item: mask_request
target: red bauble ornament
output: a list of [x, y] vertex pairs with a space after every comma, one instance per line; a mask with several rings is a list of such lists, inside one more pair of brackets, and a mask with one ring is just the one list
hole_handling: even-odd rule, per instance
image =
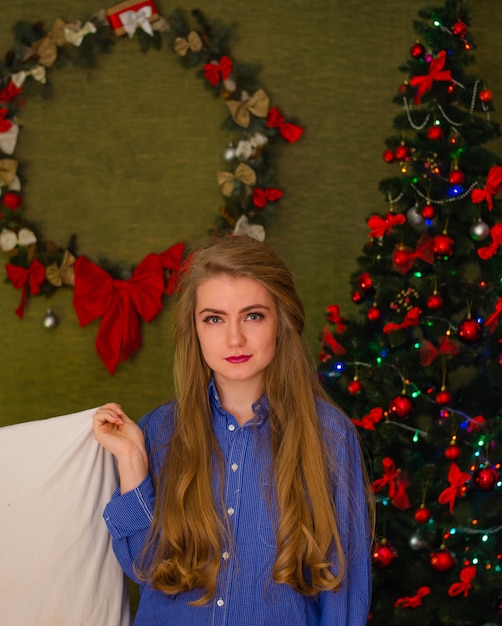
[[396, 159], [401, 161], [409, 159], [410, 155], [410, 150], [406, 145], [402, 144], [398, 146], [397, 146], [395, 150], [394, 151], [394, 155]]
[[380, 542], [376, 543], [372, 555], [373, 562], [381, 567], [385, 567], [389, 566], [394, 559], [397, 558], [397, 553], [395, 549], [384, 539]]
[[403, 266], [404, 267], [408, 265], [410, 257], [409, 252], [405, 249], [395, 249], [392, 255], [392, 260], [393, 264], [399, 267]]
[[361, 304], [364, 300], [364, 298], [362, 294], [358, 291], [354, 291], [351, 296], [352, 301], [356, 304]]
[[15, 192], [11, 191], [7, 191], [3, 197], [3, 204], [8, 208], [13, 211], [17, 210], [22, 204], [22, 199], [21, 195]]
[[383, 160], [387, 163], [393, 163], [395, 160], [394, 152], [392, 150], [388, 149], [386, 149], [383, 153]]
[[450, 444], [445, 450], [444, 452], [445, 456], [448, 460], [454, 461], [459, 459], [461, 455], [461, 447], [455, 444]]
[[432, 244], [433, 248], [434, 254], [439, 257], [444, 256], [450, 256], [453, 254], [454, 246], [454, 240], [449, 236], [445, 234], [434, 235]]
[[423, 207], [422, 206], [421, 213], [422, 217], [426, 220], [431, 220], [435, 217], [436, 213], [436, 208], [432, 205], [428, 204]]
[[416, 522], [420, 524], [424, 524], [428, 522], [430, 520], [431, 516], [431, 512], [429, 508], [425, 507], [425, 505], [421, 505], [419, 509], [417, 509], [414, 513], [414, 518]]
[[482, 102], [490, 102], [492, 99], [493, 95], [491, 91], [487, 89], [480, 90], [479, 97]]
[[449, 174], [448, 179], [450, 184], [453, 185], [460, 185], [464, 182], [465, 176], [463, 172], [457, 169], [453, 169]]
[[467, 33], [468, 27], [463, 21], [459, 20], [453, 24], [452, 29], [453, 34], [461, 38], [464, 38]]
[[373, 306], [368, 309], [367, 315], [367, 319], [370, 321], [377, 321], [381, 319], [382, 314], [380, 310], [377, 306]]
[[465, 343], [470, 344], [476, 343], [481, 338], [482, 332], [482, 327], [480, 323], [470, 318], [467, 318], [460, 323], [458, 327], [458, 335], [461, 340]]
[[358, 378], [357, 377], [350, 381], [348, 385], [348, 390], [352, 395], [356, 395], [362, 392], [363, 386], [362, 388], [362, 384]]
[[441, 549], [430, 554], [430, 563], [434, 570], [440, 572], [444, 572], [449, 570], [455, 563], [455, 559], [453, 555], [450, 550], [446, 549]]
[[443, 298], [438, 294], [433, 294], [427, 298], [427, 303], [426, 301], [427, 306], [430, 310], [434, 310], [434, 311], [442, 309], [443, 305]]
[[410, 48], [410, 53], [413, 58], [418, 59], [423, 57], [425, 53], [425, 48], [421, 43], [417, 42]]
[[444, 134], [444, 133], [443, 129], [439, 126], [435, 125], [430, 127], [427, 131], [427, 137], [432, 141], [438, 141], [443, 138]]
[[452, 400], [452, 396], [447, 390], [442, 388], [440, 391], [436, 396], [436, 401], [440, 406], [444, 406], [450, 404]]
[[362, 272], [364, 273], [361, 273], [358, 279], [358, 284], [361, 289], [365, 291], [370, 291], [373, 289], [373, 285], [371, 276], [366, 272]]
[[498, 473], [494, 468], [488, 467], [483, 467], [476, 470], [473, 475], [473, 481], [476, 486], [481, 490], [486, 491], [492, 490], [497, 483], [499, 478]]
[[411, 399], [403, 394], [395, 397], [389, 404], [389, 413], [402, 419], [414, 412], [414, 407]]

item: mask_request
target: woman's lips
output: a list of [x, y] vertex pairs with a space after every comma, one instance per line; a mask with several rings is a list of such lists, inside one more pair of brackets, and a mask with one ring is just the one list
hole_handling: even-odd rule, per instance
[[234, 356], [226, 357], [225, 360], [230, 363], [234, 364], [238, 364], [247, 362], [251, 357], [251, 355], [241, 355], [237, 356]]

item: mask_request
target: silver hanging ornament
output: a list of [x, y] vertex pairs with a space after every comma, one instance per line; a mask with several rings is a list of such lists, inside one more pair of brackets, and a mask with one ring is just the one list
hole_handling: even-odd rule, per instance
[[225, 160], [230, 161], [232, 161], [236, 156], [236, 151], [235, 146], [231, 143], [230, 143], [225, 150], [223, 154]]
[[470, 228], [470, 234], [472, 238], [476, 241], [480, 241], [485, 239], [489, 235], [490, 231], [489, 226], [479, 218], [477, 222]]
[[410, 548], [415, 551], [426, 550], [430, 548], [430, 541], [419, 533], [415, 533], [410, 536], [409, 543]]
[[43, 320], [43, 324], [46, 329], [52, 329], [58, 326], [59, 321], [57, 317], [52, 311], [49, 307], [44, 316]]
[[419, 210], [417, 205], [411, 207], [407, 212], [407, 220], [409, 224], [413, 227], [418, 228], [423, 228], [425, 224], [425, 221]]

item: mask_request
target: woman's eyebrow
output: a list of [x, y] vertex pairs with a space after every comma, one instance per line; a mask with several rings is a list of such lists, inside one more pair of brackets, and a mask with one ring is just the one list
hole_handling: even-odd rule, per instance
[[[261, 304], [254, 304], [245, 307], [238, 312], [243, 313], [247, 312], [251, 310], [262, 309], [269, 311], [271, 307]], [[206, 307], [197, 313], [200, 314], [209, 313], [221, 315], [225, 315], [226, 311], [210, 307]]]

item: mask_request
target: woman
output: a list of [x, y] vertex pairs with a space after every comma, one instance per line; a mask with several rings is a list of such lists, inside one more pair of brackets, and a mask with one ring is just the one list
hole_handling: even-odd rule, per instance
[[304, 344], [304, 311], [289, 271], [268, 246], [246, 236], [227, 236], [209, 241], [192, 255], [183, 276], [175, 313], [175, 342], [174, 372], [176, 400], [147, 414], [137, 425], [127, 417], [118, 404], [110, 403], [98, 409], [94, 417], [95, 438], [117, 458], [121, 486], [103, 512], [118, 559], [127, 574], [142, 586], [135, 626], [162, 624], [180, 626], [294, 626], [321, 625], [360, 626], [366, 623], [369, 606], [371, 570], [367, 486], [355, 429], [345, 415], [329, 402], [319, 384]]

